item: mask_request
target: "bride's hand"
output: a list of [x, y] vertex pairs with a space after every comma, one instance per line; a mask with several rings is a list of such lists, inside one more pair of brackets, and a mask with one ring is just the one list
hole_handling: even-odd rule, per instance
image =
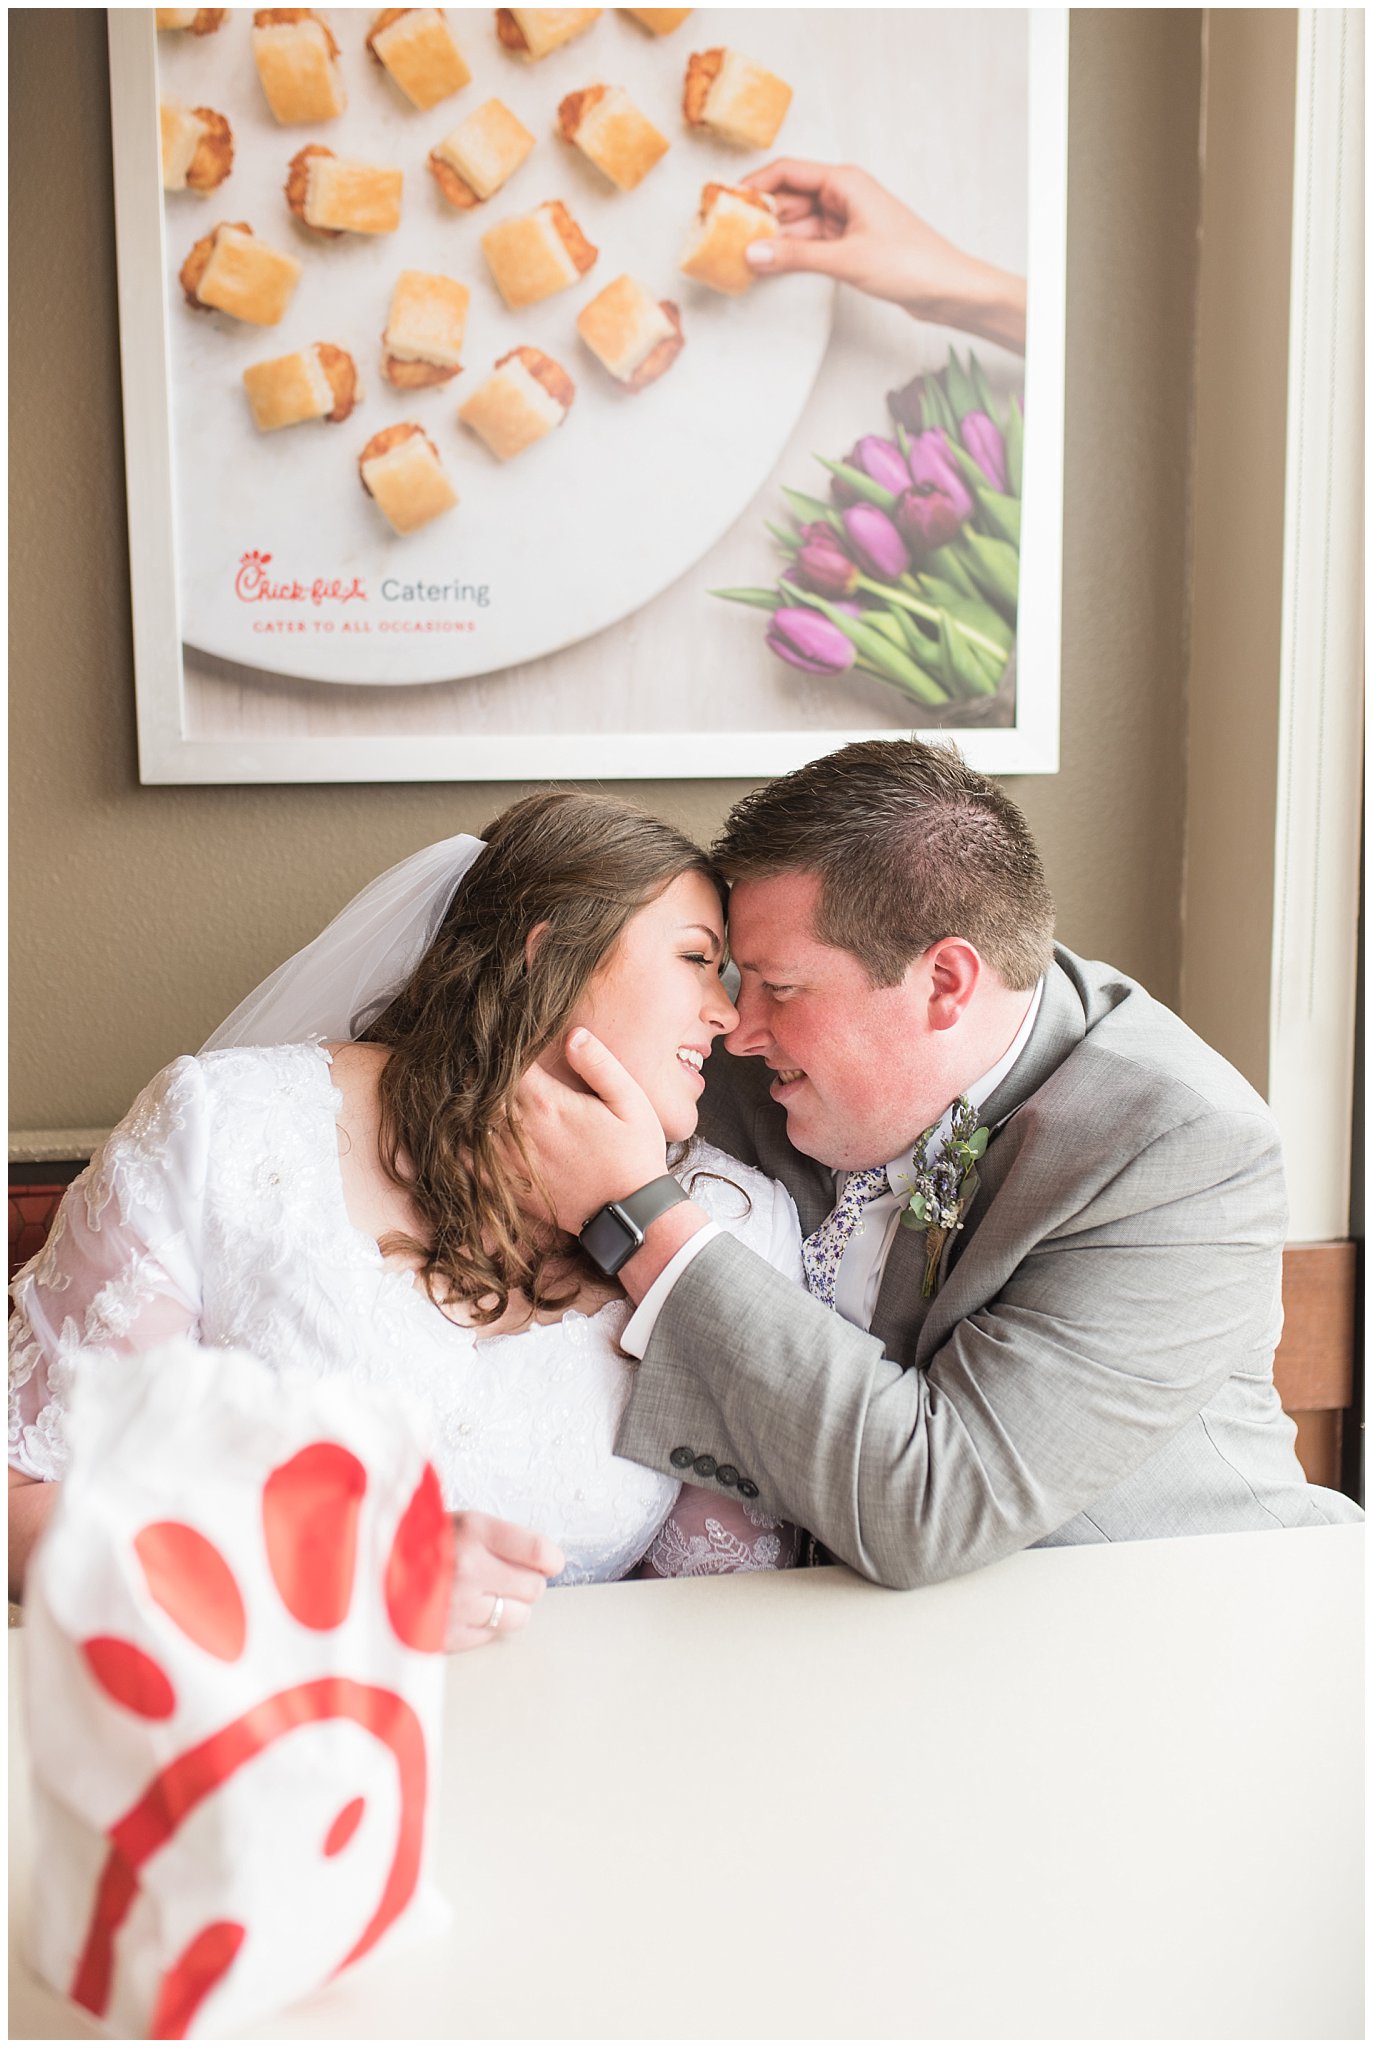
[[558, 1575], [565, 1565], [562, 1553], [548, 1538], [473, 1510], [452, 1515], [455, 1538], [455, 1566], [445, 1642], [448, 1652], [481, 1647], [528, 1624], [533, 1604], [542, 1596], [547, 1580]]
[[528, 1070], [519, 1084], [518, 1096], [522, 1136], [552, 1198], [559, 1226], [574, 1236], [606, 1202], [622, 1199], [666, 1173], [666, 1143], [660, 1122], [646, 1093], [604, 1045], [584, 1028], [572, 1031], [565, 1047], [567, 1064], [592, 1093], [578, 1091], [537, 1065]]

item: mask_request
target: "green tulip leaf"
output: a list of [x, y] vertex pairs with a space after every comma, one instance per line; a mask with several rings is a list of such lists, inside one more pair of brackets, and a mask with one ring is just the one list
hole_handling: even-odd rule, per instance
[[822, 520], [839, 533], [843, 532], [842, 520], [837, 510], [826, 502], [809, 496], [790, 487], [783, 486], [783, 493], [794, 510], [806, 524]]
[[939, 617], [941, 672], [952, 678], [959, 696], [994, 695], [1004, 661], [992, 676], [957, 621], [942, 611]]
[[934, 658], [937, 635], [937, 627], [915, 617], [904, 609], [898, 609], [893, 615], [899, 620], [905, 636], [905, 643], [909, 652], [923, 663], [927, 663]]
[[777, 608], [780, 596], [776, 589], [764, 589], [755, 587], [710, 590], [708, 594], [721, 599], [771, 611]]
[[984, 595], [1011, 625], [1016, 625], [1018, 602], [1019, 552], [1003, 540], [976, 533], [966, 524], [958, 548], [968, 571]]
[[952, 450], [955, 462], [965, 483], [980, 507], [983, 496], [992, 489], [987, 476], [976, 461], [967, 451], [959, 440]]
[[888, 679], [899, 684], [925, 704], [942, 704], [949, 701], [947, 693], [906, 653], [895, 646], [879, 631], [862, 619], [855, 619], [818, 596], [812, 599], [813, 605], [835, 624], [860, 654]]
[[862, 623], [870, 625], [905, 653], [907, 646], [907, 639], [897, 615], [874, 608], [866, 611], [862, 615]]
[[945, 373], [949, 399], [959, 422], [969, 413], [981, 409], [980, 399], [974, 384], [964, 369], [954, 349], [950, 347], [948, 364]]
[[1019, 500], [1023, 494], [1023, 449], [1024, 423], [1021, 405], [1013, 395], [1009, 406], [1004, 436], [1006, 449], [1008, 479], [1012, 493]]
[[992, 642], [1007, 656], [1014, 642], [1013, 632], [1000, 614], [979, 595], [969, 596], [963, 589], [929, 575], [922, 575], [919, 580], [920, 590], [929, 603], [947, 611], [961, 623]]
[[975, 599], [981, 596], [980, 586], [975, 582], [957, 551], [957, 544], [948, 544], [934, 552], [927, 558], [926, 569], [941, 581]]
[[980, 501], [982, 515], [994, 538], [1007, 543], [1019, 553], [1021, 527], [1021, 510], [1019, 500], [998, 492], [984, 485]]
[[1002, 422], [996, 410], [991, 392], [981, 365], [974, 350], [969, 349], [969, 367], [972, 381], [978, 397], [979, 407], [1001, 428]]
[[824, 457], [818, 457], [824, 466], [847, 485], [857, 496], [888, 512], [893, 509], [897, 501], [897, 494], [871, 479], [865, 473], [842, 462], [836, 462]]
[[957, 431], [957, 421], [948, 400], [940, 374], [928, 375], [924, 382], [923, 407], [923, 429], [942, 428], [956, 435]]

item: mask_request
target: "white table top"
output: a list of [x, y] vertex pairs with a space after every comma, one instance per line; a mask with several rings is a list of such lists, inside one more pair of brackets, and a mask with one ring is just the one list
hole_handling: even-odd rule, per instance
[[[526, 1635], [452, 1662], [437, 1874], [455, 1912], [451, 1931], [430, 1947], [375, 1960], [250, 2038], [1360, 2038], [1362, 2034], [1362, 1530], [1341, 1527], [1025, 1553], [961, 1581], [902, 1595], [870, 1587], [843, 1570], [573, 1589], [549, 1596]], [[32, 1978], [16, 1945], [30, 1854], [24, 1743], [11, 1733], [11, 2038], [89, 2037], [81, 2016]]]

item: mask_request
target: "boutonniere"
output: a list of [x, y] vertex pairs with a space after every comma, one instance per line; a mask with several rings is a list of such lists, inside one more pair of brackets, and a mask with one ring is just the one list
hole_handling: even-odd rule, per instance
[[953, 1105], [950, 1134], [932, 1160], [928, 1157], [929, 1142], [937, 1125], [924, 1133], [913, 1148], [911, 1171], [906, 1175], [907, 1199], [900, 1219], [902, 1227], [926, 1232], [926, 1265], [922, 1293], [925, 1298], [934, 1294], [939, 1263], [949, 1236], [963, 1227], [963, 1218], [978, 1186], [977, 1163], [986, 1149], [990, 1131], [985, 1127], [976, 1127], [976, 1114], [967, 1098], [961, 1095]]

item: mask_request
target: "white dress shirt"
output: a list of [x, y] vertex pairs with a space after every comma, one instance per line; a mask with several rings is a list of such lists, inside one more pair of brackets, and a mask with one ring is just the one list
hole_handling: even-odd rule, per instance
[[[875, 1197], [866, 1209], [844, 1251], [836, 1283], [835, 1310], [860, 1327], [870, 1328], [886, 1263], [910, 1186], [912, 1146], [887, 1165], [889, 1192]], [[621, 1348], [637, 1358], [643, 1358], [663, 1304], [688, 1264], [721, 1230], [711, 1223], [685, 1243], [652, 1284], [620, 1337]], [[1042, 977], [1035, 987], [1015, 1038], [999, 1061], [964, 1092], [975, 1112], [1010, 1072], [1027, 1044], [1042, 1000], [1044, 985]], [[952, 1103], [932, 1133], [931, 1149], [937, 1149], [951, 1133]], [[848, 1177], [847, 1171], [834, 1171], [836, 1204]]]

